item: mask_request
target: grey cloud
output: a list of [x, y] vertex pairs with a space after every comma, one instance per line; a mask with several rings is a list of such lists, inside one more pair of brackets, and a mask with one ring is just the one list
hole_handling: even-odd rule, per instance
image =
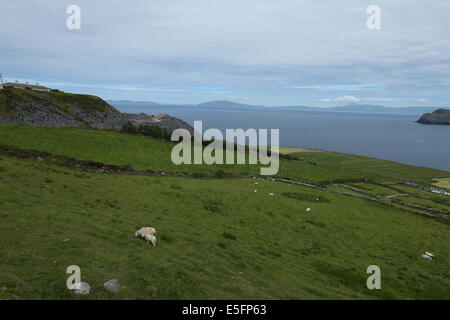
[[[365, 94], [382, 90], [384, 95], [392, 95], [396, 87], [403, 96], [414, 93], [401, 86], [416, 86], [423, 82], [434, 83], [450, 82], [450, 42], [448, 38], [450, 4], [445, 0], [413, 0], [401, 3], [387, 0], [377, 0], [382, 16], [382, 29], [370, 32], [366, 27], [366, 8], [373, 2], [364, 0], [322, 1], [280, 0], [199, 0], [193, 1], [173, 0], [97, 1], [85, 0], [71, 1], [31, 0], [26, 2], [12, 1], [0, 3], [3, 27], [0, 31], [0, 59], [7, 62], [2, 71], [13, 77], [43, 80], [55, 79], [80, 88], [103, 82], [102, 93], [115, 98], [129, 86], [136, 86], [136, 95], [143, 91], [159, 92], [155, 97], [165, 100], [180, 99], [183, 92], [186, 100], [205, 99], [231, 95], [257, 103], [277, 98], [280, 103], [300, 103], [308, 98], [327, 99], [318, 91], [335, 90], [337, 96], [353, 96], [356, 91]], [[65, 26], [67, 5], [77, 3], [82, 9], [82, 30], [69, 32]], [[435, 96], [430, 101], [438, 100], [442, 102], [450, 98], [449, 94], [439, 89], [437, 95], [433, 88], [423, 88], [424, 92]], [[180, 95], [168, 96], [176, 90]], [[390, 98], [376, 95], [372, 98]], [[202, 91], [201, 87], [213, 87]]]

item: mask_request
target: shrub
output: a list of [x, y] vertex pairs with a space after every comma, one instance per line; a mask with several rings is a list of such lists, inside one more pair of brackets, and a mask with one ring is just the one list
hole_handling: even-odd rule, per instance
[[194, 172], [192, 175], [193, 178], [200, 179], [204, 178], [206, 176], [203, 174], [198, 172]]
[[177, 190], [181, 190], [183, 188], [181, 186], [174, 184], [172, 184], [171, 187], [171, 189]]
[[289, 198], [303, 201], [321, 203], [326, 203], [330, 201], [326, 198], [322, 196], [318, 195], [313, 195], [301, 193], [282, 193], [282, 195]]
[[138, 133], [138, 128], [134, 126], [131, 122], [129, 122], [123, 126], [121, 130], [122, 132], [134, 134]]
[[157, 127], [159, 126], [145, 125], [141, 125], [138, 127], [134, 125], [130, 122], [129, 122], [123, 126], [121, 130], [123, 132], [133, 134], [141, 134], [145, 136], [150, 136], [152, 137], [169, 141], [171, 140], [171, 133], [167, 130], [163, 128]]
[[220, 169], [215, 172], [215, 176], [218, 178], [221, 178], [222, 179], [227, 177], [229, 175], [222, 169]]
[[221, 207], [222, 203], [218, 201], [210, 200], [208, 200], [203, 203], [203, 205], [204, 209], [209, 211], [212, 212], [217, 212], [215, 213], [221, 212]]
[[220, 248], [225, 249], [227, 248], [227, 244], [223, 242], [220, 242], [217, 244]]
[[237, 238], [234, 234], [227, 232], [225, 232], [221, 235], [227, 239], [232, 240], [237, 240]]

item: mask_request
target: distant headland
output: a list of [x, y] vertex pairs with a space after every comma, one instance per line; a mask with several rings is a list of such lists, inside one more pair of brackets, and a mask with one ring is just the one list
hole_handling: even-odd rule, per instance
[[427, 113], [421, 116], [421, 117], [417, 122], [422, 124], [441, 125], [450, 125], [450, 110], [448, 109], [438, 109], [431, 113]]

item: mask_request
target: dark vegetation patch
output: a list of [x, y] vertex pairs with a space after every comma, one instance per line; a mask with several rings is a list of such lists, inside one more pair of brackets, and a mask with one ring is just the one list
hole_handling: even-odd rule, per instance
[[[195, 173], [191, 175], [187, 175], [183, 173], [173, 172], [162, 172], [150, 170], [139, 170], [135, 169], [130, 165], [113, 165], [95, 161], [85, 160], [80, 160], [60, 155], [56, 155], [41, 151], [31, 150], [26, 150], [11, 146], [0, 145], [0, 153], [9, 155], [19, 159], [36, 159], [42, 161], [47, 161], [52, 164], [71, 168], [84, 170], [89, 172], [102, 173], [124, 173], [140, 175], [165, 176], [201, 178], [211, 178], [214, 176], [199, 173]], [[83, 178], [90, 178], [83, 173], [78, 173], [73, 176]]]
[[237, 237], [233, 234], [229, 232], [225, 232], [221, 235], [225, 238], [231, 240], [237, 240]]
[[160, 139], [167, 141], [171, 141], [171, 133], [167, 130], [163, 128], [161, 128], [157, 126], [143, 125], [137, 126], [134, 125], [130, 122], [129, 122], [123, 126], [121, 130], [122, 132], [132, 134], [139, 134]]
[[371, 182], [366, 178], [344, 178], [342, 179], [336, 179], [321, 181], [317, 183], [318, 185], [322, 186], [326, 186], [330, 184], [343, 184], [360, 183], [364, 183]]
[[317, 221], [311, 220], [306, 220], [306, 223], [316, 226], [320, 228], [326, 228], [326, 225], [323, 223]]
[[203, 206], [205, 210], [216, 213], [220, 213], [222, 211], [220, 207], [224, 204], [222, 202], [214, 200], [206, 200], [205, 202], [204, 200]]
[[283, 159], [300, 162], [304, 162], [311, 165], [315, 166], [317, 165], [315, 162], [301, 158], [294, 154], [284, 154], [280, 153], [279, 156], [282, 160]]
[[223, 249], [227, 249], [228, 246], [227, 243], [223, 242], [219, 242], [217, 245], [221, 248]]
[[293, 199], [310, 202], [323, 203], [328, 203], [329, 201], [327, 198], [319, 195], [313, 195], [301, 193], [282, 193], [283, 196]]
[[171, 244], [175, 242], [175, 239], [167, 233], [162, 233], [157, 235], [159, 240]]
[[182, 187], [181, 186], [176, 184], [172, 184], [170, 187], [171, 189], [176, 190], [182, 190]]
[[226, 172], [222, 169], [220, 169], [215, 172], [215, 177], [217, 178], [224, 179], [222, 178], [227, 178], [231, 176], [231, 174]]

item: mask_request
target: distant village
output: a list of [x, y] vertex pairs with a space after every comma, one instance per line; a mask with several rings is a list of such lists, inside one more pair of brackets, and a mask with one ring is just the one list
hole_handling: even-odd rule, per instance
[[431, 187], [431, 188], [427, 189], [433, 193], [449, 196], [450, 196], [450, 191], [445, 189]]

